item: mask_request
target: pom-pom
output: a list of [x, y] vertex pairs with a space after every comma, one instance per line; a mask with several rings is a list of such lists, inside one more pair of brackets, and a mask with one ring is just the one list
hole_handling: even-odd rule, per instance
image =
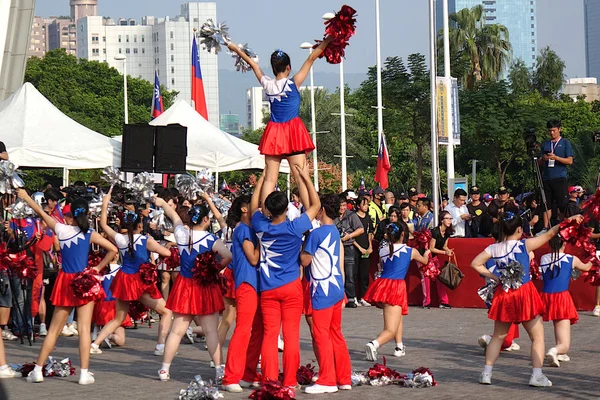
[[582, 213], [592, 217], [595, 221], [600, 221], [600, 187], [593, 196], [586, 200], [582, 207]]
[[173, 224], [171, 220], [165, 216], [163, 209], [152, 209], [149, 215], [151, 222], [155, 224], [158, 230], [163, 233], [166, 231], [172, 231], [173, 227]]
[[103, 259], [103, 256], [96, 252], [90, 252], [88, 255], [88, 268], [92, 268], [95, 267], [101, 263]]
[[208, 19], [200, 28], [200, 32], [201, 42], [209, 53], [213, 51], [217, 55], [221, 50], [221, 45], [226, 46], [230, 43], [230, 40], [228, 30], [228, 26], [224, 23], [214, 23], [212, 19]]
[[17, 167], [10, 161], [6, 160], [0, 160], [0, 193], [4, 194], [9, 193], [13, 193], [15, 189], [23, 188], [25, 186], [22, 177], [20, 176], [21, 172], [17, 171]]
[[76, 275], [71, 282], [71, 287], [76, 297], [83, 300], [95, 301], [103, 299], [105, 296], [101, 283], [101, 276], [94, 268], [89, 268]]
[[138, 202], [142, 202], [148, 200], [154, 196], [153, 188], [154, 190], [154, 182], [152, 176], [147, 172], [142, 172], [135, 175], [132, 180], [127, 186], [133, 196]]
[[511, 261], [507, 266], [499, 269], [500, 277], [499, 275], [500, 282], [504, 291], [507, 292], [511, 289], [517, 289], [521, 287], [524, 274], [524, 269], [523, 265], [516, 261]]
[[439, 275], [441, 273], [440, 268], [439, 261], [437, 257], [433, 257], [430, 253], [429, 255], [429, 260], [427, 264], [423, 265], [424, 264], [419, 264], [419, 268], [422, 274], [426, 277], [432, 279], [436, 279]]
[[17, 198], [14, 203], [8, 207], [8, 211], [10, 212], [12, 217], [16, 219], [23, 219], [32, 216], [36, 215], [32, 208], [27, 205], [21, 198]]
[[530, 262], [530, 275], [532, 280], [542, 280], [542, 276], [540, 267], [540, 263], [534, 258], [532, 258]]
[[361, 386], [369, 383], [369, 379], [366, 373], [362, 372], [360, 372], [352, 371], [351, 378], [352, 387], [353, 386]]
[[[244, 73], [253, 70], [247, 62], [243, 60], [241, 56], [234, 52], [232, 56], [234, 59], [234, 63], [236, 71]], [[238, 47], [241, 51], [245, 53], [249, 58], [254, 59], [258, 64], [259, 60], [257, 54], [250, 48], [247, 43], [245, 44], [239, 44]]]
[[212, 384], [212, 382], [208, 382], [203, 381], [200, 375], [196, 375], [193, 380], [189, 385], [187, 389], [181, 390], [178, 399], [181, 400], [216, 400], [224, 397], [219, 391], [217, 387]]
[[222, 268], [213, 251], [209, 251], [198, 255], [196, 258], [195, 265], [192, 269], [194, 279], [202, 286], [206, 286], [214, 284], [220, 285], [222, 292], [226, 294], [228, 282], [225, 277], [220, 272]]
[[24, 253], [12, 254], [6, 254], [5, 258], [9, 265], [14, 275], [22, 281], [33, 281], [38, 273], [37, 268], [35, 264], [33, 259]]
[[[334, 38], [325, 49], [320, 57], [325, 57], [326, 61], [331, 64], [339, 64], [345, 55], [345, 49], [348, 45], [349, 38], [354, 35], [356, 28], [356, 11], [351, 7], [344, 5], [338, 13], [330, 20], [325, 22], [326, 28], [325, 37], [330, 36]], [[322, 42], [317, 40], [313, 48], [316, 48]]]
[[146, 319], [147, 319], [149, 309], [139, 301], [130, 302], [129, 310], [128, 313], [131, 318], [135, 321], [140, 321]]
[[158, 272], [157, 271], [156, 266], [150, 263], [142, 263], [139, 270], [140, 277], [143, 283], [147, 285], [151, 285], [156, 284], [158, 276]]
[[167, 269], [171, 270], [176, 268], [180, 266], [180, 256], [179, 251], [177, 246], [173, 246], [169, 249], [171, 253], [171, 255], [170, 256], [164, 259], [164, 262], [167, 268]]
[[175, 177], [175, 186], [183, 197], [189, 200], [195, 200], [204, 193], [212, 193], [213, 189], [213, 179], [212, 172], [208, 169], [202, 169], [197, 172], [196, 178], [190, 174], [177, 174]]
[[295, 392], [293, 388], [284, 386], [278, 381], [274, 381], [269, 379], [265, 382], [263, 382], [262, 387], [253, 391], [248, 398], [255, 400], [290, 400], [295, 399]]
[[592, 268], [588, 271], [583, 274], [585, 282], [589, 283], [593, 286], [600, 286], [600, 260], [594, 257], [592, 260]]
[[315, 374], [314, 365], [313, 367], [310, 363], [305, 366], [300, 366], [297, 372], [297, 382], [301, 385], [307, 385], [312, 384], [312, 380], [316, 373]]
[[430, 230], [426, 228], [424, 228], [419, 230], [414, 233], [414, 238], [416, 242], [419, 249], [425, 249], [425, 250], [429, 249], [429, 246], [431, 241], [432, 235]]
[[430, 370], [424, 367], [419, 367], [421, 368], [416, 369], [410, 374], [405, 378], [401, 381], [402, 386], [412, 388], [423, 388], [428, 387], [437, 386], [437, 383], [434, 378]]
[[[61, 361], [56, 360], [51, 356], [48, 357], [49, 362], [43, 366], [42, 372], [44, 377], [63, 377], [74, 376], [76, 372], [69, 358], [64, 359]], [[16, 371], [21, 373], [22, 377], [27, 377], [34, 368], [36, 363], [26, 363], [16, 369]]]
[[394, 383], [399, 379], [403, 377], [400, 373], [386, 366], [386, 360], [383, 356], [383, 364], [376, 363], [375, 365], [368, 370], [367, 375], [369, 378], [369, 384], [373, 386], [383, 386], [388, 385]]
[[498, 286], [498, 282], [494, 280], [489, 280], [486, 284], [486, 285], [478, 289], [477, 293], [478, 293], [479, 297], [483, 300], [487, 307], [491, 307], [494, 295], [494, 293]]
[[121, 184], [122, 181], [120, 175], [121, 175], [121, 171], [117, 168], [113, 168], [112, 166], [108, 166], [103, 169], [101, 176], [101, 179], [107, 183], [111, 186], [111, 188], [117, 185]]

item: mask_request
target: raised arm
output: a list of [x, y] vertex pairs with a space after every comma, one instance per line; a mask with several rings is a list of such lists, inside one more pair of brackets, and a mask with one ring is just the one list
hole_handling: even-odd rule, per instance
[[[556, 225], [550, 229], [543, 234], [529, 239], [525, 240], [526, 247], [528, 252], [530, 251], [534, 251], [549, 241], [550, 239], [558, 234], [560, 229], [560, 225]], [[583, 217], [580, 215], [575, 215], [567, 219], [570, 220], [577, 220], [580, 224], [583, 220]]]
[[322, 41], [319, 46], [310, 53], [307, 59], [303, 64], [299, 71], [293, 76], [294, 84], [299, 88], [302, 84], [306, 78], [312, 66], [317, 58], [322, 54], [325, 49], [333, 39], [333, 37], [329, 36]]
[[109, 226], [107, 222], [108, 218], [108, 204], [111, 198], [112, 186], [109, 191], [103, 198], [101, 213], [100, 222], [100, 226], [110, 239], [114, 241], [117, 233]]
[[243, 60], [249, 64], [255, 74], [255, 75], [259, 82], [261, 82], [261, 80], [264, 75], [259, 65], [243, 51], [235, 44], [235, 43], [231, 42], [227, 45], [229, 49], [239, 55]]
[[210, 196], [206, 193], [206, 192], [202, 194], [202, 198], [205, 200], [209, 207], [213, 215], [218, 222], [221, 229], [223, 229], [227, 226], [226, 222], [221, 213], [215, 205]]
[[255, 212], [259, 209], [260, 203], [260, 197], [264, 180], [264, 175], [263, 173], [258, 181], [254, 189], [254, 191], [251, 198], [250, 207], [250, 215], [254, 215]]
[[29, 195], [24, 189], [18, 189], [17, 193], [18, 197], [25, 201], [28, 206], [39, 216], [41, 217], [48, 227], [54, 231], [57, 223], [57, 221], [46, 213]]
[[[308, 173], [307, 169], [301, 169], [299, 165], [295, 165], [295, 169], [296, 168], [300, 177], [299, 185], [305, 185], [308, 193], [308, 203], [310, 206], [306, 209], [305, 214], [307, 214], [311, 221], [316, 217], [321, 207], [319, 196], [314, 187], [311, 178]], [[304, 202], [306, 199], [300, 199]]]
[[164, 200], [164, 199], [157, 197], [158, 198], [154, 198], [154, 204], [157, 206], [161, 207], [164, 211], [165, 215], [173, 222], [173, 226], [175, 227], [179, 225], [183, 225], [181, 218], [179, 216], [176, 211], [171, 208]]

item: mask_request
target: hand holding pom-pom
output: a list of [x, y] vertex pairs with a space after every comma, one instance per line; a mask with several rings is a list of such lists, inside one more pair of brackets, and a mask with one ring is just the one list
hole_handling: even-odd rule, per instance
[[100, 274], [94, 268], [89, 268], [77, 274], [75, 278], [71, 281], [71, 287], [76, 297], [83, 300], [95, 301], [103, 299], [105, 295], [104, 291], [100, 282], [101, 278]]

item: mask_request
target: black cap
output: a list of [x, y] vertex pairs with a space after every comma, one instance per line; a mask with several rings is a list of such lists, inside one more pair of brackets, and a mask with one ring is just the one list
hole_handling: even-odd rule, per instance
[[443, 194], [442, 197], [442, 201], [449, 201], [449, 196], [447, 194]]
[[398, 200], [408, 200], [408, 196], [404, 193], [400, 193], [399, 197], [398, 195]]
[[385, 192], [381, 186], [376, 186], [373, 190], [373, 195], [385, 194]]
[[471, 195], [476, 194], [480, 194], [480, 190], [479, 187], [475, 186], [472, 186], [470, 189], [470, 193]]
[[416, 188], [412, 187], [408, 190], [408, 196], [410, 197], [417, 196], [419, 194]]
[[510, 193], [510, 190], [504, 186], [500, 186], [502, 187], [499, 187], [497, 192], [499, 195], [502, 194], [506, 194]]

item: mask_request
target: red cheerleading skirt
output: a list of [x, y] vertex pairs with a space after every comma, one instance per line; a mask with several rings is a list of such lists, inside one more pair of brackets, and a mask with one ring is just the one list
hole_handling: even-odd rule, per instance
[[532, 281], [522, 285], [519, 289], [510, 289], [506, 293], [500, 285], [494, 293], [492, 305], [488, 312], [488, 318], [496, 321], [518, 323], [532, 320], [537, 316], [542, 314], [544, 309], [542, 301], [540, 296]]
[[202, 285], [193, 278], [186, 278], [180, 274], [177, 278], [170, 292], [166, 305], [166, 307], [175, 313], [186, 315], [209, 315], [214, 313], [223, 311], [225, 307], [224, 304], [222, 291], [218, 284]]
[[57, 276], [51, 296], [49, 301], [56, 307], [77, 307], [85, 305], [91, 301], [95, 301], [103, 299], [106, 297], [104, 290], [100, 290], [97, 296], [89, 298], [83, 299], [78, 298], [74, 293], [71, 287], [71, 281], [78, 275], [75, 273], [66, 273], [61, 270]]
[[310, 288], [310, 282], [305, 278], [301, 279], [303, 294], [303, 305], [302, 314], [308, 316], [312, 316], [313, 309], [312, 308], [312, 302]]
[[226, 298], [235, 300], [235, 284], [233, 270], [227, 267], [226, 267], [224, 272], [223, 273], [227, 281], [227, 290], [225, 294], [223, 296]]
[[571, 325], [576, 324], [578, 320], [578, 314], [571, 295], [568, 290], [556, 293], [541, 293], [541, 299], [543, 303], [543, 311], [542, 316], [544, 321], [549, 321], [570, 320]]
[[300, 117], [296, 117], [291, 120], [283, 123], [269, 121], [261, 138], [259, 145], [259, 150], [262, 155], [281, 156], [291, 155], [297, 153], [307, 153], [314, 150], [315, 146], [305, 126]]
[[145, 284], [142, 280], [139, 273], [131, 274], [127, 274], [121, 271], [118, 271], [112, 283], [110, 288], [114, 297], [122, 301], [137, 301], [144, 293], [148, 293], [154, 299], [160, 299], [162, 296], [156, 285], [157, 284]]
[[[96, 302], [92, 318], [92, 322], [96, 325], [101, 326], [105, 325], [110, 321], [115, 318], [116, 314], [116, 301], [114, 300], [110, 301], [102, 300], [97, 302]], [[121, 326], [125, 328], [133, 326], [131, 318], [127, 313], [127, 315]]]
[[364, 294], [363, 299], [369, 303], [375, 305], [379, 308], [383, 308], [384, 305], [400, 306], [402, 309], [402, 315], [408, 315], [408, 300], [405, 280], [400, 279], [378, 278], [370, 285], [366, 293]]

